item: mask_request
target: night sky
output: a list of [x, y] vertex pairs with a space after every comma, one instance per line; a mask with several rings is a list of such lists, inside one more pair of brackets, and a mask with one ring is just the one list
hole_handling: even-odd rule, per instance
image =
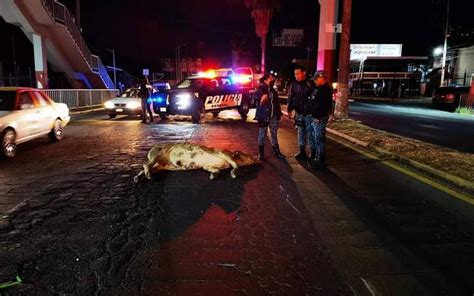
[[[225, 64], [230, 64], [230, 44], [232, 40], [245, 40], [251, 50], [256, 52], [256, 61], [258, 61], [258, 40], [255, 36], [253, 22], [242, 0], [205, 0], [197, 1], [185, 0], [163, 1], [129, 0], [82, 0], [82, 26], [92, 48], [99, 52], [106, 47], [116, 48], [118, 55], [135, 63], [152, 63], [163, 57], [173, 57], [175, 45], [184, 43], [191, 44], [183, 49], [183, 56], [202, 56], [213, 57]], [[403, 43], [403, 55], [429, 55], [436, 46], [442, 44], [445, 13], [445, 0], [405, 0], [391, 1], [369, 0], [353, 0], [353, 11], [352, 43]], [[317, 41], [318, 13], [317, 1], [301, 0], [283, 0], [281, 8], [274, 16], [271, 29], [286, 28], [304, 28], [307, 39], [315, 45]], [[474, 28], [474, 17], [469, 15], [473, 8], [467, 5], [473, 1], [461, 0], [451, 0], [451, 22]], [[283, 50], [278, 48], [274, 52], [269, 48], [269, 64], [276, 63], [281, 59], [288, 60], [295, 57], [306, 58], [306, 51], [302, 49]]]
[[[81, 0], [82, 6], [81, 18], [84, 37], [93, 53], [99, 54], [106, 64], [111, 64], [111, 55], [104, 48], [115, 48], [117, 56], [117, 65], [122, 67], [135, 74], [143, 67], [158, 67], [160, 59], [165, 57], [174, 58], [174, 50], [177, 44], [189, 44], [181, 50], [183, 56], [211, 58], [222, 66], [229, 66], [231, 62], [231, 42], [236, 41], [245, 43], [248, 50], [254, 53], [256, 63], [259, 59], [259, 42], [254, 33], [254, 25], [249, 12], [245, 7], [242, 0], [179, 0], [167, 1], [145, 0]], [[445, 18], [445, 0], [404, 0], [392, 1], [370, 0], [353, 0], [352, 43], [403, 43], [403, 55], [431, 55], [433, 48], [442, 44]], [[305, 28], [305, 38], [311, 48], [315, 48], [317, 41], [319, 7], [316, 0], [282, 0], [281, 9], [275, 13], [270, 31], [283, 28]], [[462, 25], [466, 28], [474, 28], [473, 1], [467, 0], [451, 0], [451, 23]], [[292, 58], [306, 58], [306, 50], [302, 48], [274, 48], [268, 47], [268, 66], [277, 67], [285, 63], [290, 63]], [[60, 0], [70, 7], [71, 11], [74, 15], [74, 0]], [[315, 58], [316, 50], [310, 53]]]

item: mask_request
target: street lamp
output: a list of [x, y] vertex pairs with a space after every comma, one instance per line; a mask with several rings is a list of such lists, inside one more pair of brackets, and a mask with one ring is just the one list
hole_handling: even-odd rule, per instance
[[449, 32], [449, 18], [450, 4], [450, 0], [447, 0], [447, 6], [446, 19], [445, 36], [443, 49], [442, 66], [442, 70], [441, 77], [440, 86], [444, 86], [445, 84], [445, 76], [447, 48], [447, 40]]
[[115, 50], [113, 49], [105, 49], [108, 51], [112, 53], [113, 59], [113, 66], [114, 82], [114, 86], [117, 90], [116, 75], [116, 71], [115, 54]]
[[443, 47], [442, 46], [435, 48], [433, 51], [433, 55], [436, 56], [441, 56], [439, 55], [443, 54]]

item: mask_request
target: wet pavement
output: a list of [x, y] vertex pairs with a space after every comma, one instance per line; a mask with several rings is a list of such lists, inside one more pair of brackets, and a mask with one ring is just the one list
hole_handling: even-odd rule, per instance
[[[260, 166], [239, 169], [239, 178], [231, 179], [227, 170], [212, 182], [205, 171], [172, 172], [156, 174], [152, 180], [134, 184], [131, 179], [139, 170], [149, 148], [156, 142], [188, 141], [256, 154], [256, 123], [242, 123], [233, 112], [225, 112], [217, 119], [207, 116], [201, 125], [190, 124], [186, 117], [149, 125], [141, 125], [136, 118], [125, 117], [109, 120], [105, 114], [95, 113], [77, 116], [68, 128], [63, 141], [52, 145], [45, 138], [21, 146], [17, 159], [0, 162], [0, 193], [0, 282], [12, 280], [20, 274], [23, 284], [7, 291], [7, 295], [269, 295], [472, 295], [474, 284], [471, 276], [474, 271], [474, 229], [469, 210], [446, 194], [401, 174], [334, 141], [330, 141], [328, 156], [329, 172], [312, 172], [289, 156], [287, 162], [274, 159], [266, 146], [267, 160]], [[290, 156], [296, 151], [294, 128], [286, 120], [280, 132], [282, 151]]]

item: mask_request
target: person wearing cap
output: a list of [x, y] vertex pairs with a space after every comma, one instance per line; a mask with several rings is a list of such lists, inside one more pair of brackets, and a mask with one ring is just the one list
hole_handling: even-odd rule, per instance
[[327, 75], [323, 72], [316, 72], [314, 76], [311, 78], [314, 82], [316, 86], [308, 102], [308, 111], [311, 115], [312, 124], [311, 122], [312, 132], [315, 140], [316, 152], [317, 156], [316, 159], [310, 162], [310, 166], [315, 169], [325, 169], [326, 151], [326, 126], [333, 109], [332, 106], [332, 89], [327, 80]]
[[316, 155], [316, 151], [313, 134], [311, 132], [311, 116], [307, 111], [306, 104], [314, 89], [314, 85], [313, 81], [307, 79], [306, 70], [303, 66], [297, 65], [294, 70], [295, 81], [291, 84], [288, 95], [288, 113], [292, 119], [294, 119], [297, 130], [297, 136], [299, 148], [299, 153], [295, 155], [295, 159], [302, 161], [307, 160], [306, 148], [306, 144], [308, 141], [311, 151], [310, 159], [315, 159]]
[[280, 152], [277, 135], [279, 124], [282, 114], [277, 92], [274, 90], [273, 85], [275, 78], [273, 74], [267, 73], [260, 80], [261, 83], [254, 95], [256, 102], [256, 117], [259, 127], [258, 140], [259, 152], [258, 156], [259, 160], [264, 160], [264, 147], [267, 130], [270, 129], [271, 139], [271, 143], [273, 148], [274, 156], [281, 159], [286, 157]]

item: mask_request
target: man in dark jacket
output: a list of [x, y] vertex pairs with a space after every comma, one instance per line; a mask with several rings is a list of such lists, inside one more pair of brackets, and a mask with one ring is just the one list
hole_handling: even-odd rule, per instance
[[[314, 83], [307, 80], [306, 69], [302, 66], [296, 66], [294, 72], [296, 81], [293, 82], [290, 87], [288, 97], [288, 113], [295, 121], [297, 129], [299, 152], [295, 157], [298, 160], [306, 160], [307, 158], [305, 146], [306, 148], [307, 137], [311, 152], [310, 159], [314, 159], [316, 155], [315, 143], [313, 135], [311, 132], [311, 115], [307, 112], [306, 107], [308, 100], [314, 89]], [[295, 114], [292, 114], [294, 110]]]
[[318, 72], [311, 78], [314, 80], [316, 87], [309, 100], [308, 107], [308, 111], [312, 117], [312, 133], [314, 134], [317, 157], [318, 158], [310, 163], [312, 168], [319, 169], [325, 169], [326, 141], [325, 137], [326, 131], [326, 126], [333, 109], [332, 98], [332, 90], [327, 80], [326, 75], [322, 72]]
[[261, 83], [254, 95], [256, 102], [256, 116], [259, 126], [258, 142], [259, 148], [259, 153], [258, 158], [263, 161], [264, 157], [264, 145], [268, 127], [270, 130], [272, 147], [275, 157], [282, 159], [286, 157], [280, 153], [277, 135], [279, 124], [282, 114], [277, 92], [273, 89], [273, 83], [275, 79], [272, 74], [265, 74], [260, 81]]
[[144, 78], [141, 83], [140, 85], [139, 96], [141, 99], [141, 113], [142, 123], [147, 123], [147, 111], [150, 117], [150, 122], [154, 122], [153, 115], [151, 108], [151, 104], [148, 100], [150, 93], [147, 87], [148, 82], [147, 78]]

